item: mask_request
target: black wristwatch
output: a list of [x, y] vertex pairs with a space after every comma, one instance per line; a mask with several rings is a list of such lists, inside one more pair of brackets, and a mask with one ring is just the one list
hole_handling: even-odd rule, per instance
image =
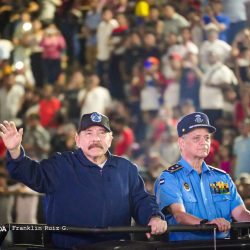
[[200, 225], [206, 224], [208, 221], [208, 219], [203, 219], [200, 221]]

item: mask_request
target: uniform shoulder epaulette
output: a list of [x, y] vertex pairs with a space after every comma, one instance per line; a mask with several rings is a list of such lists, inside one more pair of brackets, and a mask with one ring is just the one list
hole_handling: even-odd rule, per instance
[[167, 167], [169, 168], [165, 170], [166, 172], [173, 173], [183, 168], [184, 167], [178, 164], [175, 164], [173, 165], [169, 167]]
[[221, 169], [214, 167], [213, 167], [209, 165], [209, 168], [216, 171], [226, 174], [227, 174], [227, 172]]

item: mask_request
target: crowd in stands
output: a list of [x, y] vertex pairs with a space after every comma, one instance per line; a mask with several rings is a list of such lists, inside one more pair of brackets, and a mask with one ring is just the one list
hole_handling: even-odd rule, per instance
[[[48, 157], [57, 151], [71, 150], [75, 148], [74, 138], [81, 115], [95, 111], [103, 113], [110, 117], [114, 140], [111, 151], [115, 154], [128, 157], [137, 164], [149, 191], [153, 193], [153, 183], [162, 170], [179, 160], [179, 154], [177, 140], [176, 123], [180, 117], [194, 111], [202, 111], [209, 116], [211, 124], [217, 128], [212, 141], [211, 151], [206, 160], [209, 164], [227, 171], [236, 182], [249, 205], [250, 193], [243, 191], [250, 186], [250, 135], [250, 29], [248, 20], [249, 4], [246, 0], [89, 0], [2, 0], [0, 6], [0, 120], [13, 120], [20, 127], [24, 127], [23, 145], [27, 154], [38, 160]], [[5, 149], [0, 139], [0, 192], [7, 189], [9, 183], [5, 181], [7, 175], [4, 167], [5, 161]], [[0, 212], [0, 225], [5, 220]], [[24, 190], [23, 186], [18, 186], [15, 190]]]

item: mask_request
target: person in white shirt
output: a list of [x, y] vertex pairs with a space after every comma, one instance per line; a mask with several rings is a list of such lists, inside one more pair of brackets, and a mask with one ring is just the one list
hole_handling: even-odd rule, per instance
[[110, 58], [111, 49], [110, 42], [109, 44], [111, 34], [113, 29], [119, 26], [117, 20], [113, 19], [113, 14], [111, 10], [107, 8], [103, 10], [102, 16], [102, 20], [98, 26], [97, 31], [97, 57], [96, 55], [97, 61], [97, 71], [102, 83], [106, 86], [108, 86], [108, 81], [107, 77], [108, 73], [108, 62]]
[[209, 67], [208, 57], [208, 53], [211, 51], [216, 51], [221, 61], [222, 62], [223, 62], [230, 56], [231, 50], [231, 46], [225, 42], [219, 39], [218, 38], [218, 31], [219, 33], [217, 26], [211, 23], [206, 25], [204, 29], [205, 29], [207, 38], [201, 45], [200, 52], [200, 61], [202, 69], [205, 70]]
[[[231, 69], [220, 61], [220, 55], [214, 51], [208, 51], [208, 58], [209, 66], [205, 72], [202, 78], [200, 89], [200, 106], [201, 110], [207, 114], [210, 118], [211, 124], [215, 124], [218, 119], [222, 117], [223, 110], [225, 102], [224, 97], [224, 93], [228, 88], [232, 88], [238, 84], [238, 81], [235, 75]], [[217, 139], [221, 138], [220, 137], [220, 129], [217, 125], [218, 130], [216, 134], [217, 134]]]
[[96, 111], [97, 112], [105, 114], [106, 112], [111, 106], [112, 101], [111, 96], [108, 89], [104, 87], [100, 86], [100, 81], [99, 77], [95, 74], [93, 74], [88, 77], [87, 82], [87, 88], [80, 91], [78, 95], [78, 103], [81, 109], [81, 116], [87, 113]]

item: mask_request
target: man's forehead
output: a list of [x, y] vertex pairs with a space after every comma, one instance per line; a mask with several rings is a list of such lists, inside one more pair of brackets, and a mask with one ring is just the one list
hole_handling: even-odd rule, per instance
[[197, 135], [210, 135], [209, 130], [206, 128], [197, 128], [192, 130], [187, 134], [192, 136]]
[[92, 126], [88, 128], [82, 131], [107, 131], [108, 132], [104, 127], [100, 126]]

